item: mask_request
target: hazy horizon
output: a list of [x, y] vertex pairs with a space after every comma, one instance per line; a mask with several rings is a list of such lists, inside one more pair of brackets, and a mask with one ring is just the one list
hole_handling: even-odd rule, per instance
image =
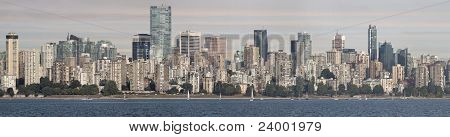
[[[289, 40], [289, 35], [294, 35], [299, 32], [309, 32], [312, 36], [314, 53], [323, 52], [331, 49], [331, 41], [336, 29], [388, 16], [433, 4], [445, 1], [446, 0], [431, 0], [427, 1], [415, 0], [400, 0], [392, 1], [384, 0], [372, 1], [350, 0], [337, 0], [333, 1], [321, 0], [248, 0], [244, 1], [240, 0], [214, 1], [210, 0], [168, 1], [161, 1], [135, 0], [131, 1], [111, 0], [82, 0], [78, 1], [66, 0], [42, 0], [38, 2], [29, 0], [15, 0], [1, 3], [0, 8], [0, 19], [0, 41], [5, 41], [5, 35], [9, 32], [16, 32], [19, 36], [21, 49], [37, 48], [48, 42], [56, 42], [66, 39], [67, 32], [82, 37], [89, 37], [92, 41], [109, 40], [113, 42], [122, 54], [131, 55], [131, 36], [140, 33], [149, 33], [149, 5], [159, 5], [163, 4], [172, 6], [172, 32], [173, 36], [186, 29], [207, 34], [237, 34], [242, 36], [246, 34], [252, 34], [254, 29], [267, 29], [269, 34], [275, 34], [285, 36]], [[369, 24], [377, 25], [379, 42], [390, 41], [395, 49], [409, 48], [412, 55], [429, 54], [436, 55], [442, 58], [449, 58], [448, 51], [450, 40], [450, 3], [444, 3], [439, 5], [377, 21], [363, 23], [346, 29], [338, 30], [347, 37], [346, 48], [353, 48], [367, 52], [367, 30]], [[283, 45], [276, 43], [271, 43], [270, 50], [289, 49], [289, 41]], [[232, 43], [235, 49], [242, 45], [238, 43]], [[5, 49], [3, 44], [0, 49]]]

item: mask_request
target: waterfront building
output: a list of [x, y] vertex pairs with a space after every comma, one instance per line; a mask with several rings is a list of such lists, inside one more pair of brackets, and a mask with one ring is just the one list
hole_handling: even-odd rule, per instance
[[34, 50], [24, 50], [19, 52], [19, 78], [21, 78], [24, 80], [24, 84], [25, 86], [28, 85], [38, 83], [40, 82], [41, 75], [42, 73], [40, 61], [40, 52], [37, 52], [39, 51], [32, 49]]
[[[6, 35], [6, 75], [9, 76], [13, 76], [17, 78], [19, 77], [19, 39], [18, 35], [12, 32], [11, 32]], [[12, 78], [14, 77], [10, 77], [8, 78]]]
[[438, 86], [442, 88], [444, 88], [446, 83], [445, 78], [444, 71], [445, 73], [445, 63], [439, 61], [429, 66], [430, 81], [434, 86]]

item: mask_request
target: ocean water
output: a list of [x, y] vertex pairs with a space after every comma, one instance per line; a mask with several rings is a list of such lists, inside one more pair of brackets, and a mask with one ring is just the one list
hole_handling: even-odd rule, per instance
[[0, 100], [0, 117], [446, 117], [450, 116], [450, 100], [337, 100], [256, 100], [252, 102], [248, 100], [177, 100], [170, 99], [168, 100], [68, 100], [6, 100]]

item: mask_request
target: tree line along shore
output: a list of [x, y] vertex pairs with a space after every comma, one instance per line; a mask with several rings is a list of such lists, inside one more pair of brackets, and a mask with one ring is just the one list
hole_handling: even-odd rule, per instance
[[450, 92], [449, 88], [442, 89], [441, 87], [430, 85], [430, 86], [418, 88], [412, 87], [407, 87], [402, 91], [395, 90], [390, 94], [386, 95], [383, 88], [379, 85], [375, 86], [373, 89], [368, 85], [363, 85], [360, 87], [352, 84], [344, 85], [339, 85], [337, 91], [332, 90], [332, 88], [320, 83], [316, 86], [311, 82], [298, 77], [296, 80], [297, 84], [290, 87], [277, 86], [274, 81], [268, 83], [265, 89], [260, 92], [256, 92], [254, 85], [249, 85], [244, 93], [238, 86], [232, 84], [219, 82], [214, 85], [213, 94], [207, 94], [205, 90], [200, 90], [200, 92], [196, 94], [192, 94], [192, 84], [186, 83], [180, 85], [180, 89], [174, 87], [164, 92], [159, 93], [154, 91], [155, 87], [155, 83], [151, 81], [145, 89], [149, 91], [147, 94], [143, 94], [129, 93], [124, 95], [125, 92], [119, 91], [115, 82], [113, 81], [101, 81], [99, 85], [81, 85], [79, 81], [75, 80], [70, 82], [69, 84], [52, 83], [48, 78], [44, 77], [40, 79], [40, 84], [33, 84], [26, 86], [22, 86], [18, 87], [18, 91], [16, 95], [11, 88], [6, 91], [0, 90], [0, 97], [6, 98], [4, 97], [27, 98], [87, 98], [121, 98], [126, 95], [129, 98], [183, 98], [189, 92], [193, 98], [217, 98], [217, 96], [224, 96], [224, 98], [248, 98], [252, 91], [255, 97], [268, 98], [309, 98], [313, 99], [324, 98], [343, 98], [347, 99], [362, 98], [377, 98], [381, 99], [386, 98], [404, 97], [415, 98], [445, 98]]

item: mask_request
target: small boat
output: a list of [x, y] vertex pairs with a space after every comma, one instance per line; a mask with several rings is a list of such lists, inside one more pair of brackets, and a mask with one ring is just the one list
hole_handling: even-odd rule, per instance
[[250, 100], [251, 102], [254, 101], [254, 97], [253, 88], [251, 92], [251, 96]]
[[94, 100], [91, 98], [84, 98], [81, 100], [85, 101]]
[[188, 100], [190, 100], [190, 92], [188, 90], [187, 99]]
[[124, 94], [123, 99], [124, 101], [128, 100], [126, 98], [126, 94]]
[[222, 96], [220, 92], [219, 99], [220, 101], [222, 98]]

